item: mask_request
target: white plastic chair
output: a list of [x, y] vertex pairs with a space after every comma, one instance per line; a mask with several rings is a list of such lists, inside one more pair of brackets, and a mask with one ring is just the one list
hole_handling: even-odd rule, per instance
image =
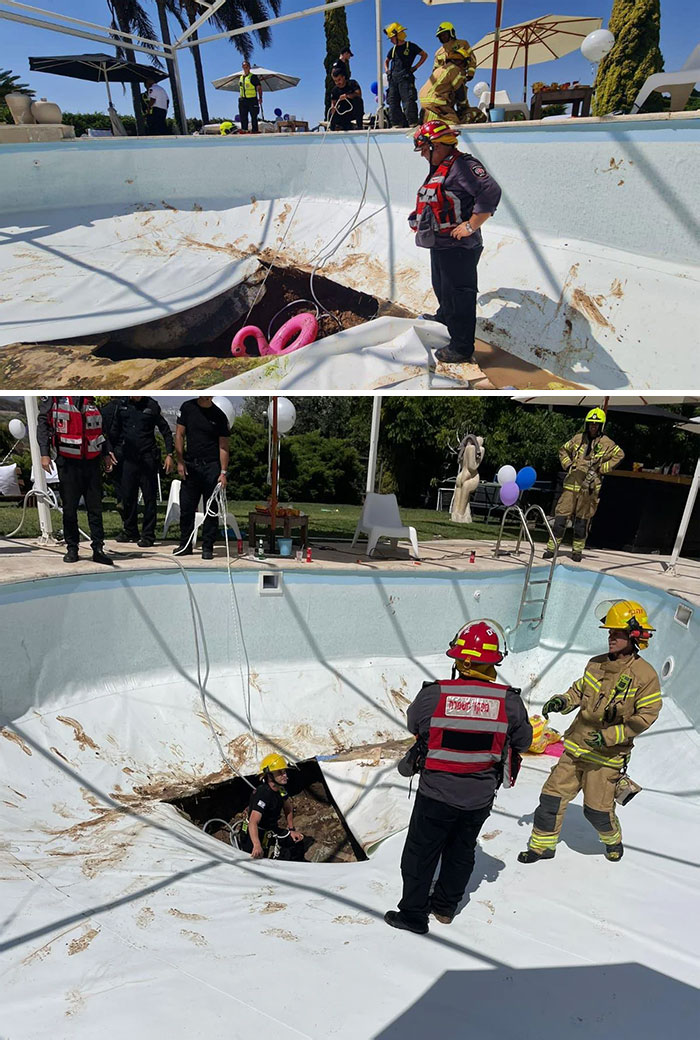
[[637, 96], [631, 110], [631, 114], [637, 114], [641, 107], [652, 92], [656, 91], [670, 94], [670, 111], [675, 112], [682, 111], [689, 99], [695, 84], [700, 81], [700, 44], [698, 44], [691, 53], [679, 72], [661, 72], [648, 77]]
[[9, 465], [0, 466], [0, 496], [16, 497], [22, 494], [18, 479], [18, 465], [14, 463]]
[[[174, 479], [171, 484], [164, 522], [162, 536], [164, 540], [168, 529], [173, 524], [179, 524], [180, 518], [180, 493], [182, 480]], [[203, 498], [200, 498], [198, 509], [195, 515], [194, 532], [192, 542], [192, 547], [196, 545], [198, 531], [205, 519]], [[234, 531], [237, 541], [241, 538], [240, 529], [235, 517], [230, 511], [226, 513], [226, 523]]]
[[361, 532], [368, 535], [367, 555], [372, 556], [380, 537], [390, 539], [392, 549], [396, 549], [399, 538], [409, 538], [412, 548], [412, 555], [416, 558], [420, 558], [415, 527], [402, 525], [396, 495], [369, 493], [366, 497], [360, 518], [357, 525], [351, 547], [354, 548]]
[[[511, 102], [508, 92], [504, 90], [496, 90], [495, 95], [494, 107], [502, 108], [506, 112], [521, 112], [524, 116], [526, 120], [530, 120], [530, 110], [525, 102]], [[479, 99], [478, 107], [484, 114], [488, 114], [488, 107], [490, 103], [490, 91], [484, 91], [481, 95]]]

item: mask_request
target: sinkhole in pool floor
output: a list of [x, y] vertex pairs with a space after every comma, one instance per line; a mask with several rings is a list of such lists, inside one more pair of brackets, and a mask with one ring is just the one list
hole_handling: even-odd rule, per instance
[[[293, 802], [295, 827], [307, 838], [304, 859], [309, 862], [359, 862], [368, 858], [346, 823], [332, 796], [316, 758], [299, 762], [289, 769], [286, 789]], [[231, 845], [231, 828], [243, 820], [252, 792], [245, 780], [257, 787], [261, 781], [259, 774], [250, 774], [245, 779], [238, 777], [204, 787], [194, 794], [164, 801], [172, 805], [192, 823], [215, 839]]]

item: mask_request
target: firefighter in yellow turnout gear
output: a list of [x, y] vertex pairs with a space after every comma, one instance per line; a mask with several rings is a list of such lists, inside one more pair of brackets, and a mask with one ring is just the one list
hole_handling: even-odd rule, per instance
[[607, 860], [618, 861], [623, 857], [623, 844], [619, 820], [615, 812], [615, 801], [629, 800], [629, 781], [626, 770], [635, 737], [649, 728], [657, 719], [662, 706], [659, 677], [653, 668], [639, 656], [639, 650], [646, 648], [653, 631], [643, 606], [636, 602], [620, 600], [601, 604], [595, 609], [603, 628], [608, 629], [608, 653], [594, 657], [587, 663], [583, 676], [575, 681], [565, 694], [553, 697], [544, 705], [543, 712], [546, 718], [551, 711], [566, 714], [579, 709], [574, 721], [564, 735], [564, 751], [542, 789], [527, 850], [519, 854], [518, 861], [531, 863], [554, 856], [567, 805], [582, 789], [584, 815], [596, 830], [604, 846]]
[[[594, 408], [586, 415], [584, 431], [577, 434], [564, 444], [559, 453], [560, 462], [566, 473], [562, 494], [556, 505], [553, 533], [557, 543], [562, 543], [568, 520], [573, 520], [573, 548], [572, 559], [577, 562], [581, 561], [590, 523], [598, 507], [603, 476], [616, 467], [624, 458], [624, 451], [603, 433], [606, 415], [602, 409]], [[554, 541], [550, 538], [544, 555], [545, 560], [553, 557]]]
[[436, 34], [441, 44], [434, 57], [434, 67], [428, 80], [421, 89], [418, 96], [419, 106], [423, 112], [421, 122], [437, 119], [453, 124], [472, 121], [466, 94], [465, 84], [473, 78], [476, 67], [476, 59], [467, 41], [457, 38], [453, 23], [443, 22], [438, 27]]

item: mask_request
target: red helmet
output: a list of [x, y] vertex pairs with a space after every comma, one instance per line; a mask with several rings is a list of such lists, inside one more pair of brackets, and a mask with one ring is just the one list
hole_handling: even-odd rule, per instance
[[482, 619], [470, 622], [461, 629], [453, 639], [447, 652], [447, 656], [464, 663], [487, 664], [499, 664], [508, 653], [505, 636], [501, 628], [494, 622], [488, 619]]
[[424, 144], [434, 145], [439, 143], [452, 145], [456, 145], [459, 130], [455, 130], [442, 120], [430, 120], [417, 128], [413, 135], [414, 145], [414, 150], [419, 151]]

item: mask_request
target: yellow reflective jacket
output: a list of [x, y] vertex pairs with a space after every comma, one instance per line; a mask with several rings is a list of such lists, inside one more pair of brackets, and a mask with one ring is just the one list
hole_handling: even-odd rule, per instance
[[589, 443], [587, 434], [583, 432], [577, 434], [564, 444], [558, 453], [562, 467], [567, 473], [564, 483], [564, 489], [575, 492], [585, 489], [594, 493], [599, 493], [602, 483], [602, 477], [616, 467], [624, 458], [624, 451], [604, 434], [594, 438], [591, 444], [590, 452], [586, 453]]
[[248, 99], [255, 99], [257, 96], [257, 92], [258, 88], [251, 82], [251, 77], [255, 73], [251, 73], [247, 75], [241, 75], [239, 83], [239, 92], [241, 97]]
[[[656, 721], [662, 706], [659, 677], [651, 665], [634, 653], [611, 661], [608, 653], [592, 658], [587, 664], [582, 677], [574, 682], [564, 696], [567, 703], [564, 714], [580, 709], [575, 719], [564, 735], [564, 748], [573, 756], [598, 764], [618, 768], [622, 767], [633, 746], [634, 738], [647, 729]], [[603, 748], [591, 749], [584, 741], [596, 730], [603, 736]]]
[[[440, 47], [436, 52], [434, 60], [434, 71], [452, 61], [458, 61], [465, 70], [466, 74], [466, 80], [472, 80], [476, 69], [476, 60], [469, 43], [465, 40], [455, 39], [448, 41], [445, 45]], [[460, 54], [455, 55], [453, 52], [460, 48], [468, 53], [468, 58], [466, 59]]]

